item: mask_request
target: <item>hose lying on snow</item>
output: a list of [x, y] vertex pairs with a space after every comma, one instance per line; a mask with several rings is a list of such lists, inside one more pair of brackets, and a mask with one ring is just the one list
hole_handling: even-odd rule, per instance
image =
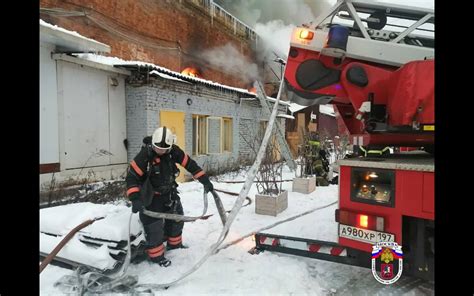
[[223, 249], [227, 249], [226, 248], [239, 242], [250, 236], [254, 235], [259, 232], [272, 228], [283, 223], [285, 223], [294, 220], [298, 218], [322, 209], [329, 207], [338, 203], [337, 201], [336, 201], [329, 204], [315, 208], [285, 219], [266, 226], [259, 229], [255, 231], [253, 231], [238, 238], [228, 243], [221, 245], [218, 249], [216, 253]]

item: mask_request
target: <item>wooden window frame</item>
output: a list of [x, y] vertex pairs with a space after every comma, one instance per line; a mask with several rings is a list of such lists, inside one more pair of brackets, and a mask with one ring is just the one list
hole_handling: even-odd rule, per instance
[[[233, 119], [229, 117], [222, 117], [221, 122], [221, 152], [224, 153], [232, 153], [233, 151]], [[230, 144], [229, 146], [230, 150], [225, 150], [225, 142], [227, 138], [226, 137], [225, 132], [226, 128], [225, 127], [225, 123], [226, 121], [229, 122], [230, 126], [230, 134], [226, 136], [230, 137], [229, 138]]]
[[[202, 155], [207, 155], [208, 153], [208, 137], [209, 139], [208, 132], [208, 122], [207, 118], [209, 117], [208, 115], [194, 114], [192, 114], [193, 126], [195, 121], [196, 130], [196, 134], [193, 133], [192, 138], [193, 138], [192, 145], [192, 151], [193, 155], [197, 156]], [[204, 152], [200, 151], [200, 144], [199, 146], [200, 140], [200, 130], [199, 123], [200, 119], [205, 119], [206, 131], [205, 139], [204, 140], [206, 144], [205, 150]], [[195, 142], [197, 147], [194, 146]], [[196, 135], [197, 139], [196, 141], [195, 137]]]

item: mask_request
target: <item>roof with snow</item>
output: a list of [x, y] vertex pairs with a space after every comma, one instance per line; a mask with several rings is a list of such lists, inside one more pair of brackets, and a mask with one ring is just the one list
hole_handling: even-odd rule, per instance
[[290, 112], [295, 113], [293, 112], [297, 112], [303, 109], [309, 107], [307, 106], [303, 106], [296, 103], [290, 103], [289, 108], [288, 108]]
[[[151, 75], [156, 75], [166, 79], [168, 79], [195, 84], [199, 84], [223, 91], [233, 92], [239, 94], [240, 97], [257, 99], [257, 95], [245, 89], [233, 87], [200, 78], [188, 76], [154, 64], [152, 63], [137, 61], [126, 61], [116, 57], [110, 57], [93, 54], [77, 54], [76, 56], [80, 58], [96, 62], [126, 69], [132, 71], [146, 71]], [[280, 105], [284, 105], [289, 106], [290, 104], [284, 101], [279, 101]], [[267, 96], [267, 100], [274, 102], [277, 100]]]
[[321, 114], [329, 115], [330, 116], [335, 117], [335, 115], [334, 108], [332, 104], [324, 104], [319, 106], [319, 110]]
[[[332, 104], [325, 104], [323, 105], [319, 105], [319, 110], [320, 114], [323, 114], [335, 117], [335, 114], [334, 109]], [[290, 103], [288, 108], [291, 113], [297, 112], [311, 106], [306, 106], [300, 105], [296, 103]]]
[[[147, 71], [151, 75], [156, 75], [163, 78], [177, 81], [204, 85], [218, 90], [236, 93], [241, 97], [253, 98], [257, 98], [256, 94], [250, 92], [246, 89], [238, 88], [220, 84], [212, 81], [185, 75], [179, 73], [157, 65], [150, 63], [138, 61], [126, 61], [116, 57], [111, 57], [87, 53], [94, 52], [103, 52], [110, 53], [110, 46], [107, 45], [81, 35], [76, 32], [67, 30], [58, 26], [47, 23], [40, 19], [40, 40], [57, 45], [57, 50], [63, 52], [72, 53], [76, 53], [75, 56], [79, 58], [97, 63], [138, 71], [143, 70]], [[285, 105], [289, 106], [289, 102], [279, 101], [280, 105]], [[275, 102], [277, 100], [267, 96], [267, 100]]]
[[291, 115], [285, 114], [277, 114], [277, 118], [293, 119], [295, 119], [295, 117]]
[[57, 46], [57, 51], [60, 52], [76, 53], [95, 52], [99, 52], [110, 53], [111, 49], [110, 46], [92, 39], [85, 37], [81, 35], [76, 32], [67, 30], [63, 28], [48, 23], [40, 19], [40, 39], [41, 41], [53, 44]]

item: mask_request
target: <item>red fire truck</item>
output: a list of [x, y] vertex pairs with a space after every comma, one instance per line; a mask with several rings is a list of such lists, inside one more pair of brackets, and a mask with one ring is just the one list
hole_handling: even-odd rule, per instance
[[[292, 34], [289, 54], [285, 70], [285, 84], [290, 101], [306, 106], [317, 104], [334, 104], [339, 133], [347, 137], [351, 144], [365, 152], [364, 157], [350, 158], [339, 161], [339, 206], [334, 216], [338, 224], [338, 243], [328, 243], [294, 237], [280, 237], [261, 233], [257, 234], [257, 248], [284, 252], [369, 267], [372, 247], [377, 242], [396, 242], [404, 248], [404, 271], [429, 280], [434, 278], [434, 105], [434, 10], [373, 2], [341, 0], [311, 23], [295, 28]], [[380, 152], [386, 147], [412, 147], [395, 149], [400, 152], [389, 154]], [[329, 245], [331, 251], [326, 254], [318, 254], [319, 245]], [[306, 242], [295, 249], [283, 242], [292, 241]], [[344, 248], [346, 257], [340, 258]]]

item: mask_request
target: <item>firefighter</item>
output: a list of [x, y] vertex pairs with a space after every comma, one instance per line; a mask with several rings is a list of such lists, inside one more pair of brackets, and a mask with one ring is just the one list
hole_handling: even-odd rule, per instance
[[329, 186], [328, 178], [329, 164], [327, 151], [321, 147], [321, 143], [318, 134], [314, 132], [310, 132], [308, 142], [308, 152], [307, 156], [310, 164], [307, 168], [308, 174], [316, 174], [316, 182], [318, 186]]
[[[182, 231], [184, 223], [166, 219], [156, 219], [143, 214], [142, 210], [145, 209], [156, 212], [179, 214], [183, 215], [183, 209], [177, 189], [178, 185], [175, 180], [179, 173], [178, 164], [185, 168], [196, 179], [203, 184], [205, 193], [213, 191], [213, 185], [206, 174], [197, 163], [175, 144], [176, 138], [168, 128], [160, 127], [150, 136], [144, 138], [141, 150], [131, 162], [126, 176], [127, 196], [132, 203], [132, 213], [139, 213], [139, 217], [145, 231], [146, 243], [145, 251], [151, 261], [165, 267], [170, 265], [171, 261], [164, 256], [165, 250], [165, 240], [167, 250], [187, 247], [182, 244]], [[151, 190], [146, 190], [145, 185], [147, 181]], [[147, 191], [151, 192], [147, 198], [143, 193]]]

